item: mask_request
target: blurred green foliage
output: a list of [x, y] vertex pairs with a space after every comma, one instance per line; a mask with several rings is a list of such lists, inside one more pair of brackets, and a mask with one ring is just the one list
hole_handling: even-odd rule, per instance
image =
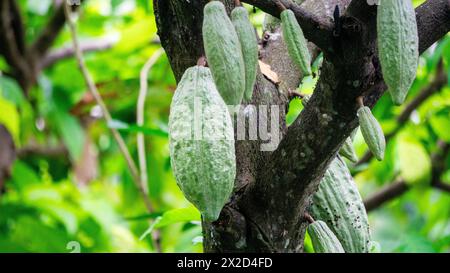
[[[148, 78], [149, 87], [145, 111], [145, 126], [139, 127], [135, 122], [140, 70], [146, 61], [160, 46], [153, 42], [156, 37], [156, 27], [151, 2], [146, 0], [103, 0], [84, 3], [78, 22], [80, 42], [100, 40], [113, 42], [112, 49], [85, 54], [87, 65], [114, 119], [111, 125], [94, 118], [99, 112], [87, 90], [81, 74], [73, 58], [61, 60], [43, 71], [29, 98], [25, 99], [18, 84], [6, 75], [0, 75], [0, 122], [8, 128], [19, 151], [31, 146], [41, 146], [50, 150], [63, 146], [67, 151], [56, 155], [41, 153], [20, 155], [13, 165], [11, 178], [6, 182], [6, 191], [0, 197], [0, 252], [70, 252], [74, 243], [80, 245], [80, 252], [155, 252], [150, 233], [159, 232], [163, 252], [202, 252], [200, 214], [185, 199], [176, 185], [171, 169], [168, 148], [167, 125], [170, 103], [176, 84], [167, 58], [164, 54], [152, 69]], [[381, 245], [382, 252], [450, 252], [450, 195], [427, 186], [430, 176], [430, 154], [435, 151], [438, 139], [450, 142], [450, 85], [447, 85], [424, 102], [396, 136], [389, 141], [385, 161], [373, 161], [352, 170], [363, 196], [368, 196], [400, 175], [414, 185], [411, 190], [369, 215], [374, 237]], [[155, 209], [154, 213], [148, 214], [108, 127], [119, 129], [136, 159], [136, 132], [143, 132], [146, 136], [150, 200]], [[434, 80], [439, 62], [442, 58], [446, 73], [450, 76], [450, 35], [421, 57], [418, 75], [408, 98], [409, 102]], [[31, 42], [43, 27], [53, 11], [52, 0], [39, 1], [19, 0], [26, 27], [27, 41]], [[404, 107], [394, 107], [388, 96], [384, 96], [373, 110], [387, 134], [396, 127], [396, 118]], [[303, 108], [299, 100], [292, 100], [286, 122], [291, 125]], [[76, 170], [82, 166], [96, 172], [94, 178], [81, 183]], [[306, 78], [299, 90], [303, 93], [311, 94], [318, 78]], [[65, 28], [53, 48], [70, 46], [70, 33]], [[359, 132], [355, 140], [355, 147], [360, 157], [368, 150]], [[251, 16], [260, 33], [264, 14], [258, 11]], [[450, 158], [445, 162], [446, 170], [442, 177], [443, 182], [450, 183]], [[85, 147], [92, 147], [95, 159], [94, 164], [82, 165], [89, 157]], [[0, 70], [7, 70], [6, 62], [0, 56]], [[307, 251], [313, 251], [308, 237], [305, 244]], [[313, 67], [317, 73], [320, 64], [320, 56]]]

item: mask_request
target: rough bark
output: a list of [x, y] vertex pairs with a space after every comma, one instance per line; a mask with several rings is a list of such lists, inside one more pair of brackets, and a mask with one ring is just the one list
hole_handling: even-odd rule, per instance
[[11, 167], [14, 161], [16, 156], [16, 152], [15, 147], [12, 136], [4, 125], [0, 124], [0, 181], [0, 196], [2, 192], [5, 182], [9, 178], [11, 171]]
[[[65, 25], [65, 18], [63, 6], [61, 1], [56, 1], [54, 13], [51, 17], [34, 42], [30, 45], [25, 44], [25, 32], [23, 22], [17, 1], [11, 0], [3, 0], [0, 4], [0, 54], [4, 56], [10, 70], [7, 74], [11, 74], [15, 78], [22, 88], [25, 94], [28, 94], [29, 89], [36, 84], [39, 75], [43, 68], [41, 65], [43, 59]], [[71, 8], [75, 9], [79, 6], [75, 5]]]
[[[309, 206], [312, 194], [316, 191], [321, 177], [343, 142], [357, 125], [356, 110], [356, 97], [363, 96], [366, 105], [373, 106], [386, 90], [382, 77], [376, 53], [376, 42], [375, 11], [360, 1], [353, 0], [346, 13], [344, 4], [337, 24], [326, 20], [302, 6], [282, 1], [294, 11], [300, 24], [305, 30], [305, 35], [323, 51], [324, 59], [318, 84], [310, 101], [293, 125], [287, 129], [284, 123], [284, 111], [280, 115], [281, 143], [274, 152], [259, 152], [259, 141], [238, 141], [236, 145], [238, 168], [235, 193], [222, 212], [219, 220], [213, 223], [203, 223], [205, 250], [209, 252], [301, 252], [307, 222], [303, 217]], [[197, 59], [203, 55], [201, 29], [203, 1], [154, 0], [156, 18], [162, 44], [169, 56], [176, 78], [179, 79], [186, 68], [195, 64]], [[450, 6], [447, 0], [430, 0], [417, 9], [418, 25], [420, 33], [420, 51], [422, 52], [450, 30]], [[288, 102], [286, 94], [259, 73], [252, 104], [280, 105], [280, 109], [285, 109]], [[242, 0], [254, 5], [275, 16], [279, 13], [273, 0]], [[278, 58], [264, 58], [265, 62], [277, 67], [274, 63]], [[224, 0], [229, 9], [233, 1]], [[285, 51], [273, 50], [282, 56]]]

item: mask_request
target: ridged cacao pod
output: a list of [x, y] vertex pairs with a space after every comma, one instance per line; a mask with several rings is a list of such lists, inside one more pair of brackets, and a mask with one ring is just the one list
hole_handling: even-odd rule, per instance
[[315, 253], [345, 253], [344, 249], [336, 236], [329, 228], [325, 222], [318, 220], [320, 221], [316, 221], [308, 226], [308, 233], [310, 236], [313, 246]]
[[243, 7], [236, 7], [231, 14], [231, 18], [234, 25], [241, 45], [244, 62], [245, 70], [245, 85], [244, 98], [247, 102], [251, 100], [253, 93], [255, 83], [257, 74], [258, 64], [258, 44], [256, 36], [255, 30], [249, 19], [248, 15], [248, 11]]
[[206, 221], [213, 221], [218, 218], [221, 210], [229, 198], [232, 191], [236, 174], [236, 166], [233, 125], [227, 107], [217, 90], [209, 69], [204, 67], [196, 66], [186, 70], [177, 88], [170, 107], [169, 126], [169, 136], [171, 164], [177, 183], [187, 199], [197, 207]]
[[384, 79], [387, 85], [394, 104], [399, 105], [403, 103], [415, 78], [418, 65], [419, 49], [418, 35], [415, 10], [410, 0], [382, 0], [378, 7], [377, 16], [378, 51]]
[[313, 203], [311, 209], [311, 213], [314, 219], [324, 221], [337, 237], [347, 253], [367, 253], [370, 240], [370, 233], [368, 220], [366, 211], [361, 197], [350, 173], [346, 165], [339, 156], [333, 160], [320, 183], [318, 191], [313, 195]]
[[203, 32], [204, 47], [209, 67], [210, 67], [215, 83], [220, 94], [227, 105], [240, 105], [242, 100], [245, 88], [245, 66], [240, 42], [238, 36], [234, 27], [226, 12], [224, 5], [218, 1], [212, 1], [205, 5], [204, 10], [204, 16], [202, 34]]

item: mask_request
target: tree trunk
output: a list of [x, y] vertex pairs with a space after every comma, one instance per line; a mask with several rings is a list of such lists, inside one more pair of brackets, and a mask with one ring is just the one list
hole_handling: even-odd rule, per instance
[[[321, 48], [324, 58], [320, 73], [320, 79], [308, 104], [291, 127], [286, 128], [285, 117], [289, 101], [288, 92], [297, 88], [300, 76], [287, 55], [279, 30], [274, 33], [265, 33], [261, 43], [260, 59], [279, 75], [282, 83], [274, 84], [260, 72], [257, 78], [252, 105], [278, 106], [279, 111], [270, 114], [278, 114], [280, 122], [278, 126], [281, 142], [274, 152], [261, 151], [262, 141], [236, 141], [237, 174], [234, 193], [230, 201], [223, 209], [219, 219], [212, 223], [203, 222], [204, 246], [206, 252], [301, 252], [307, 223], [304, 214], [309, 208], [311, 197], [317, 189], [324, 172], [344, 141], [358, 124], [356, 113], [357, 107], [356, 98], [363, 96], [365, 105], [373, 106], [386, 90], [376, 52], [376, 8], [360, 0], [332, 0], [338, 7], [329, 5], [329, 10], [315, 5], [319, 1], [306, 0], [300, 7], [287, 0], [280, 1], [295, 12], [308, 40]], [[198, 58], [204, 55], [201, 30], [203, 8], [207, 1], [153, 0], [159, 37], [167, 53], [177, 80], [181, 78], [185, 69], [196, 64]], [[446, 0], [430, 0], [417, 9], [421, 53], [450, 30], [450, 3]], [[280, 11], [273, 0], [242, 0], [278, 17]], [[230, 12], [235, 1], [222, 0]], [[265, 119], [259, 116], [258, 123], [270, 124], [271, 118]]]

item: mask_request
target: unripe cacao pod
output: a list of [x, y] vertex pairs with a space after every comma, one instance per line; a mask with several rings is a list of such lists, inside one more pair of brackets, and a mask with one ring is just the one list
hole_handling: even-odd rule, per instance
[[285, 41], [288, 51], [289, 55], [301, 71], [303, 76], [307, 76], [311, 75], [311, 57], [307, 46], [307, 42], [303, 34], [303, 31], [298, 23], [294, 13], [291, 10], [287, 9], [282, 11], [280, 16], [282, 23], [282, 27], [283, 37]]
[[383, 160], [386, 146], [384, 134], [382, 129], [380, 125], [376, 119], [372, 114], [370, 108], [364, 106], [359, 108], [357, 113], [359, 120], [362, 135], [363, 135], [364, 139], [370, 150], [379, 161]]
[[358, 160], [358, 158], [355, 151], [351, 137], [348, 137], [344, 142], [339, 152], [339, 154], [348, 159], [353, 163], [356, 163]]
[[325, 222], [318, 220], [308, 226], [308, 233], [310, 236], [315, 253], [345, 253], [345, 252], [340, 242], [336, 236], [329, 228]]
[[235, 8], [234, 8], [231, 14], [231, 18], [234, 25], [241, 45], [244, 62], [245, 70], [245, 85], [244, 98], [247, 102], [251, 100], [253, 94], [254, 86], [256, 80], [258, 64], [258, 44], [255, 31], [253, 26], [250, 21], [248, 15], [248, 11], [244, 7], [240, 6]]
[[233, 188], [236, 171], [236, 166], [233, 125], [227, 107], [217, 90], [209, 69], [204, 67], [196, 66], [186, 70], [177, 88], [170, 107], [169, 126], [169, 143], [172, 168], [178, 185], [187, 199], [197, 207], [206, 221], [213, 221], [218, 218], [221, 210], [229, 198]]
[[226, 12], [224, 5], [218, 1], [212, 1], [205, 5], [204, 9], [203, 30], [204, 49], [211, 72], [218, 90], [223, 99], [227, 105], [239, 105], [242, 100], [245, 88], [245, 69], [241, 46], [238, 36], [234, 27]]
[[311, 213], [314, 219], [324, 221], [337, 237], [347, 253], [367, 253], [370, 240], [370, 233], [367, 215], [362, 199], [346, 165], [338, 155], [331, 163], [320, 183], [318, 191], [313, 195], [313, 203], [311, 209]]
[[419, 49], [418, 35], [415, 10], [410, 0], [382, 0], [378, 7], [377, 16], [378, 49], [383, 75], [394, 104], [399, 105], [403, 103], [412, 84], [415, 78], [418, 65]]

